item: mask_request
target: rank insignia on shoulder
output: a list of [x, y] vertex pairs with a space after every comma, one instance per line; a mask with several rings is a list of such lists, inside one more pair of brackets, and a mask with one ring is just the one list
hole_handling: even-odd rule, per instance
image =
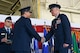
[[60, 24], [61, 23], [61, 19], [59, 18], [56, 20], [56, 24]]
[[5, 35], [5, 33], [1, 33], [1, 35]]

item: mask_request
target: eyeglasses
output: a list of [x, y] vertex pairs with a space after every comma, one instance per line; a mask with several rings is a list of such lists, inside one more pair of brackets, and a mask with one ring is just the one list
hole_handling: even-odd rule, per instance
[[5, 22], [12, 23], [11, 21], [7, 21]]

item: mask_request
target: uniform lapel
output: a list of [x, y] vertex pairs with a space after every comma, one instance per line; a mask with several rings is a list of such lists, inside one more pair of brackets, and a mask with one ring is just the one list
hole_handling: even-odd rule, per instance
[[59, 14], [56, 19], [60, 18], [60, 14]]
[[54, 28], [57, 29], [58, 22], [57, 24], [58, 19], [60, 19], [60, 14], [54, 19], [53, 24]]
[[10, 29], [10, 34], [12, 34], [12, 29]]
[[7, 33], [7, 32], [4, 26], [3, 31], [3, 32]]

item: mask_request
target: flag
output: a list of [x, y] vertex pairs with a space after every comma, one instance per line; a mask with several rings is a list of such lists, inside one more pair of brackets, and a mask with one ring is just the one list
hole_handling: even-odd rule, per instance
[[72, 37], [73, 45], [73, 52], [75, 53], [79, 53], [78, 45], [76, 40], [76, 36], [75, 33], [72, 33]]
[[38, 42], [35, 38], [34, 43], [34, 47], [35, 53], [39, 53]]
[[[44, 42], [43, 44], [42, 53], [49, 53], [48, 44], [48, 42]], [[44, 29], [44, 36], [46, 36], [47, 32], [45, 28]]]

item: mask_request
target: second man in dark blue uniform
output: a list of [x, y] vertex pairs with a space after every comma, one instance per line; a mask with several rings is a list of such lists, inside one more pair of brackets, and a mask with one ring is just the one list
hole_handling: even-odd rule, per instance
[[56, 18], [52, 21], [51, 30], [50, 31], [45, 38], [46, 38], [46, 42], [47, 41], [54, 35], [54, 53], [68, 53], [68, 49], [70, 48], [72, 43], [71, 32], [71, 28], [70, 23], [67, 16], [64, 14], [60, 14], [60, 10], [61, 6], [57, 4], [52, 4], [50, 5], [49, 6], [50, 11], [53, 17], [54, 15], [55, 17]]
[[31, 53], [31, 51], [30, 44], [33, 37], [37, 39], [39, 41], [41, 41], [41, 38], [35, 30], [33, 29], [30, 18], [32, 12], [30, 10], [31, 7], [29, 6], [30, 7], [26, 7], [20, 10], [21, 14], [21, 16], [19, 20], [17, 20], [14, 26], [14, 31], [13, 29], [14, 33], [13, 40], [12, 48], [15, 52], [16, 53]]

